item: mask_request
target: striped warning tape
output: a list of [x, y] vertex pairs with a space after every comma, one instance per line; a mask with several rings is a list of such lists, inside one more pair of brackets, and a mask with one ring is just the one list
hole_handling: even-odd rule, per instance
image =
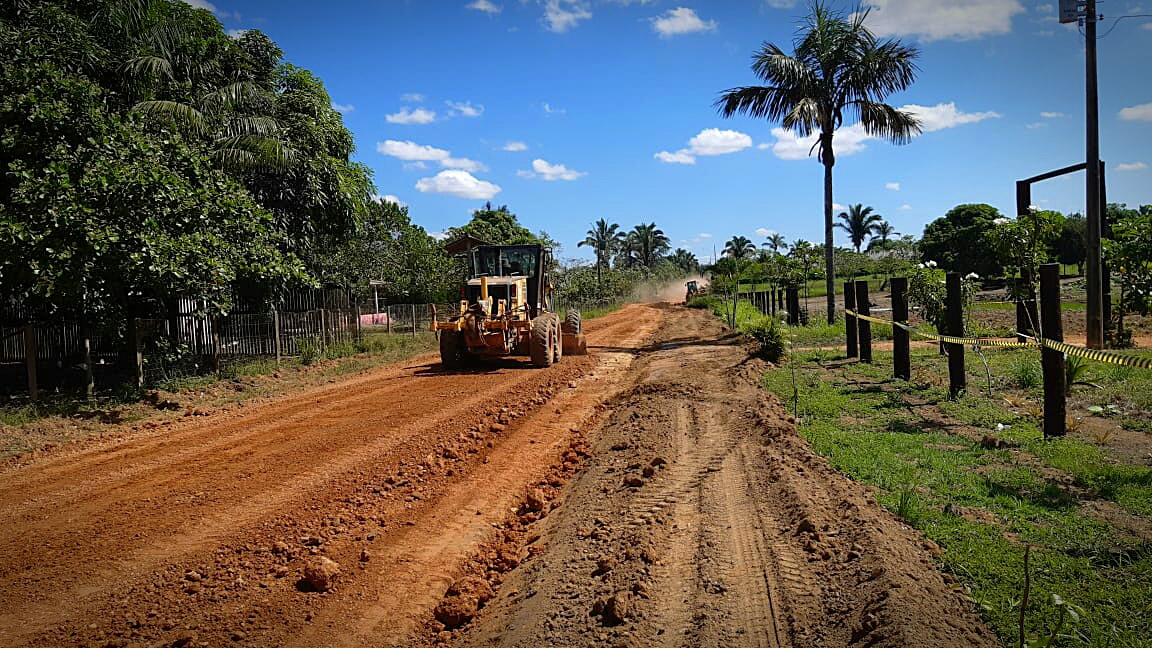
[[849, 309], [845, 309], [845, 313], [869, 322], [898, 326], [912, 334], [931, 340], [948, 343], [986, 347], [1009, 348], [1037, 348], [1044, 346], [1071, 356], [1075, 356], [1099, 362], [1142, 368], [1152, 369], [1152, 358], [1140, 357], [1109, 351], [1090, 349], [1044, 338], [1036, 338], [1029, 336], [1029, 341], [1021, 342], [988, 338], [947, 336], [922, 331], [904, 323], [885, 320], [859, 314]]

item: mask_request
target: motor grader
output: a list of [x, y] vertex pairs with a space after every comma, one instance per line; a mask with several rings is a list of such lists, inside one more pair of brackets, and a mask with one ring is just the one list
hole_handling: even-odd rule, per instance
[[549, 272], [551, 250], [539, 245], [480, 245], [467, 251], [468, 278], [462, 288], [458, 310], [443, 321], [434, 314], [432, 329], [438, 333], [440, 355], [444, 369], [458, 369], [477, 359], [504, 356], [528, 356], [535, 367], [547, 367], [560, 360], [564, 354], [582, 355], [587, 353], [586, 339], [582, 333], [579, 311], [570, 310], [563, 321], [552, 310], [552, 285]]

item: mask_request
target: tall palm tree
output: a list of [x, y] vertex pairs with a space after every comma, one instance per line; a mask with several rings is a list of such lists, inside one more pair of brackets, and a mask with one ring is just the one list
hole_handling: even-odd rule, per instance
[[878, 224], [884, 221], [881, 215], [874, 213], [871, 206], [866, 207], [858, 203], [850, 206], [847, 212], [841, 212], [837, 217], [841, 220], [834, 225], [847, 233], [857, 253], [859, 253], [865, 238], [873, 235]]
[[698, 272], [699, 268], [699, 263], [695, 254], [682, 248], [677, 248], [668, 258], [669, 261], [686, 272], [693, 273]]
[[593, 229], [588, 230], [586, 238], [578, 243], [577, 247], [588, 246], [593, 248], [596, 258], [597, 282], [598, 287], [602, 286], [602, 268], [620, 245], [623, 236], [619, 231], [619, 225], [615, 223], [610, 225], [602, 218], [593, 224]]
[[920, 132], [920, 123], [913, 115], [883, 103], [887, 95], [906, 89], [915, 78], [918, 50], [894, 40], [878, 40], [864, 24], [866, 9], [847, 16], [816, 0], [804, 26], [799, 30], [793, 44], [794, 53], [789, 55], [773, 43], [764, 43], [753, 57], [752, 71], [769, 85], [737, 87], [723, 92], [715, 105], [725, 118], [740, 113], [777, 122], [803, 137], [817, 135], [812, 146], [824, 168], [824, 201], [827, 314], [829, 324], [835, 320], [835, 303], [832, 170], [835, 163], [834, 134], [843, 124], [845, 115], [857, 118], [866, 133], [902, 145]]
[[873, 235], [868, 246], [868, 250], [872, 250], [875, 247], [886, 247], [891, 237], [899, 235], [891, 224], [883, 220], [875, 224], [873, 231]]
[[779, 233], [774, 233], [767, 238], [764, 245], [772, 250], [773, 254], [779, 254], [782, 248], [787, 250], [787, 245], [785, 237]]
[[754, 253], [756, 248], [754, 243], [746, 237], [742, 236], [735, 236], [726, 243], [723, 253], [725, 255], [738, 260], [750, 257]]
[[638, 262], [649, 269], [654, 265], [656, 261], [670, 249], [670, 239], [654, 223], [636, 225], [630, 235], [634, 238], [635, 252]]

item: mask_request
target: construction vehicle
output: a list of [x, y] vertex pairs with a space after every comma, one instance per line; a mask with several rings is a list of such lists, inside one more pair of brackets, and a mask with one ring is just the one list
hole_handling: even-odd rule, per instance
[[692, 280], [687, 282], [686, 283], [686, 292], [685, 303], [689, 302], [693, 298], [699, 294], [699, 290], [697, 281]]
[[458, 369], [481, 357], [528, 356], [535, 367], [547, 367], [560, 360], [564, 354], [583, 355], [587, 353], [587, 344], [581, 329], [581, 319], [578, 311], [570, 309], [563, 321], [552, 310], [552, 285], [550, 275], [551, 251], [541, 245], [480, 245], [467, 250], [468, 278], [462, 286], [458, 311], [441, 322], [434, 312], [432, 329], [438, 333], [440, 355], [444, 369]]

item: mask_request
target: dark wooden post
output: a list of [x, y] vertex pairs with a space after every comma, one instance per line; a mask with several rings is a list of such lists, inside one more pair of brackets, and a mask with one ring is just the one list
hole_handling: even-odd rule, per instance
[[386, 319], [387, 333], [392, 335], [392, 313], [390, 305], [386, 305]]
[[24, 340], [28, 385], [30, 401], [38, 401], [37, 363], [38, 353], [38, 342], [36, 328], [31, 324], [25, 326], [24, 331]]
[[[959, 273], [951, 272], [946, 275], [946, 334], [951, 336], [960, 337], [964, 336], [963, 317], [963, 303], [961, 277]], [[950, 391], [950, 397], [955, 398], [966, 389], [965, 358], [965, 350], [962, 344], [947, 343]]]
[[94, 395], [94, 376], [91, 351], [91, 334], [88, 325], [85, 323], [81, 325], [81, 345], [82, 361], [84, 368], [84, 376], [85, 380], [84, 389], [84, 397], [90, 401]]
[[788, 314], [788, 325], [798, 325], [800, 321], [799, 304], [799, 293], [798, 288], [790, 286], [786, 288], [786, 310]]
[[[846, 313], [845, 318], [846, 344], [846, 356], [849, 358], [859, 357], [857, 330], [857, 319], [853, 316]], [[853, 281], [847, 281], [843, 283], [844, 295], [844, 306], [846, 310], [856, 310], [855, 287]]]
[[[894, 377], [898, 379], [910, 380], [910, 334], [901, 327], [893, 325]], [[906, 323], [908, 319], [908, 309], [907, 294], [908, 279], [901, 277], [895, 277], [891, 279], [892, 317], [893, 321]]]
[[412, 327], [411, 331], [413, 336], [415, 336], [417, 332], [416, 315], [416, 308], [415, 304], [411, 304]]
[[210, 318], [211, 330], [212, 363], [214, 372], [219, 374], [220, 370], [220, 343], [219, 330], [221, 326], [221, 319], [219, 314]]
[[[1043, 432], [1045, 437], [1064, 436], [1066, 420], [1065, 384], [1066, 380], [1064, 356], [1062, 352], [1044, 347], [1041, 351], [1044, 392]], [[1041, 315], [1041, 333], [1045, 339], [1063, 342], [1059, 282], [1059, 266], [1055, 264], [1043, 264], [1040, 269]]]
[[354, 317], [355, 315], [355, 329], [356, 339], [358, 343], [362, 343], [363, 339], [361, 320], [361, 308], [358, 301], [355, 306]]
[[272, 314], [272, 318], [274, 342], [274, 350], [277, 367], [280, 367], [282, 356], [282, 350], [281, 333], [279, 313], [277, 309], [273, 309]]
[[143, 356], [140, 325], [139, 319], [133, 318], [131, 321], [131, 332], [130, 330], [132, 348], [133, 368], [133, 377], [135, 386], [139, 389], [143, 387], [144, 383]]
[[[862, 362], [872, 363], [871, 333], [870, 322], [859, 318], [857, 322], [859, 349], [859, 357]], [[856, 310], [861, 315], [870, 316], [870, 304], [868, 280], [857, 280], [855, 284]]]

